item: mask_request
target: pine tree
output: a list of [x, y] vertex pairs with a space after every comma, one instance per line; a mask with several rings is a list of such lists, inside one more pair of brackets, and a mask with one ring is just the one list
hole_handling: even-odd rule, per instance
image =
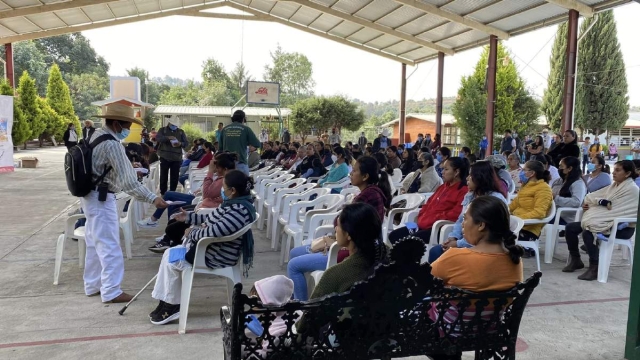
[[[27, 122], [29, 123], [30, 133], [29, 138], [38, 137], [42, 134], [46, 127], [46, 125], [43, 121], [41, 112], [37, 102], [38, 96], [36, 86], [34, 79], [30, 77], [27, 71], [24, 71], [19, 81], [19, 85], [17, 90], [18, 96], [18, 106], [23, 113]], [[23, 146], [26, 150], [26, 141]]]
[[[624, 61], [618, 40], [615, 20], [612, 11], [607, 11], [599, 14], [599, 19], [581, 41], [579, 49], [575, 116], [575, 125], [598, 135], [608, 130], [618, 130], [623, 127], [628, 117], [629, 104], [627, 80]], [[593, 18], [587, 18], [580, 27], [582, 33], [594, 22]]]
[[62, 141], [63, 134], [66, 130], [68, 124], [63, 117], [58, 114], [52, 109], [45, 98], [38, 97], [38, 105], [41, 111], [43, 121], [46, 125], [45, 130], [40, 138], [41, 146], [43, 140], [48, 138], [52, 136], [56, 138], [58, 141]]
[[47, 101], [50, 107], [59, 115], [63, 117], [65, 124], [74, 123], [77, 129], [81, 129], [81, 125], [75, 113], [71, 99], [69, 88], [63, 79], [59, 68], [57, 64], [53, 64], [50, 69], [47, 87]]
[[5, 78], [0, 81], [0, 95], [10, 96], [14, 97], [13, 108], [13, 116], [14, 114], [12, 129], [12, 141], [15, 146], [19, 145], [23, 143], [30, 138], [31, 134], [30, 125], [27, 121], [23, 113], [19, 107], [17, 103], [18, 99], [14, 95], [14, 91]]
[[563, 99], [565, 75], [566, 63], [566, 51], [568, 24], [566, 22], [559, 25], [553, 46], [550, 61], [550, 73], [547, 79], [547, 87], [544, 92], [543, 102], [541, 108], [545, 115], [550, 128], [554, 131], [559, 131], [561, 124], [561, 116], [563, 108]]

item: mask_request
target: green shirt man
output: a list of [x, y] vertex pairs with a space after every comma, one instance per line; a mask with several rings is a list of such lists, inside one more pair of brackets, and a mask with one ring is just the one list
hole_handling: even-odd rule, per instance
[[221, 134], [219, 142], [219, 147], [222, 151], [235, 152], [238, 156], [238, 163], [236, 168], [244, 172], [248, 175], [249, 169], [247, 163], [248, 163], [247, 154], [247, 147], [251, 145], [258, 148], [262, 145], [252, 130], [243, 123], [246, 122], [246, 116], [243, 110], [236, 110], [232, 117], [232, 123], [223, 128]]

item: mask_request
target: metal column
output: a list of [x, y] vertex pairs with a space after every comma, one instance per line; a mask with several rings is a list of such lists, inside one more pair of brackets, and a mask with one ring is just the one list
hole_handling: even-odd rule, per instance
[[486, 152], [486, 156], [492, 155], [493, 146], [494, 124], [495, 111], [496, 93], [496, 73], [497, 51], [498, 41], [497, 36], [493, 35], [490, 38], [490, 44], [487, 68], [487, 90], [486, 125], [485, 132], [488, 142], [488, 146]]
[[5, 44], [5, 61], [6, 79], [7, 77], [9, 83], [12, 88], [15, 88], [14, 67], [14, 62], [12, 45], [10, 42], [9, 44]]
[[444, 64], [444, 58], [445, 54], [442, 52], [438, 52], [438, 73], [437, 86], [436, 109], [436, 134], [442, 134], [442, 122], [443, 100], [443, 86]]
[[406, 64], [402, 63], [401, 80], [401, 93], [400, 97], [399, 120], [399, 131], [398, 144], [405, 144], [405, 126], [406, 104]]
[[572, 120], [574, 111], [573, 104], [574, 95], [577, 53], [578, 31], [578, 21], [579, 13], [575, 10], [569, 10], [566, 58], [566, 67], [563, 100], [563, 107], [561, 123], [562, 132], [573, 128]]

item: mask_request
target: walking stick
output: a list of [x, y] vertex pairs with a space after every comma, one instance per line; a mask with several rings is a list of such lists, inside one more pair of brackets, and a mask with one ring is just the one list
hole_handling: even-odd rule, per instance
[[139, 295], [148, 288], [151, 283], [155, 281], [157, 277], [157, 273], [139, 292], [135, 294], [131, 300], [118, 312], [120, 314], [118, 315], [123, 315], [126, 310], [131, 303], [136, 300]]

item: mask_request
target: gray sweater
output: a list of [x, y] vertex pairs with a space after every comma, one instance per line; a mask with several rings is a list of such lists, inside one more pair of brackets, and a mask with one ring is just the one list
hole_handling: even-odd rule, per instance
[[[570, 208], [579, 208], [582, 204], [587, 192], [585, 182], [577, 180], [570, 185], [569, 190], [571, 194], [571, 197], [562, 197], [558, 195], [563, 185], [563, 179], [558, 179], [551, 184], [554, 201], [557, 208], [563, 207]], [[575, 222], [575, 213], [566, 213], [560, 216], [561, 218], [568, 223]]]
[[610, 174], [602, 172], [594, 178], [591, 178], [590, 175], [584, 175], [583, 178], [584, 182], [586, 183], [587, 189], [589, 193], [594, 192], [600, 189], [610, 185], [612, 182]]

